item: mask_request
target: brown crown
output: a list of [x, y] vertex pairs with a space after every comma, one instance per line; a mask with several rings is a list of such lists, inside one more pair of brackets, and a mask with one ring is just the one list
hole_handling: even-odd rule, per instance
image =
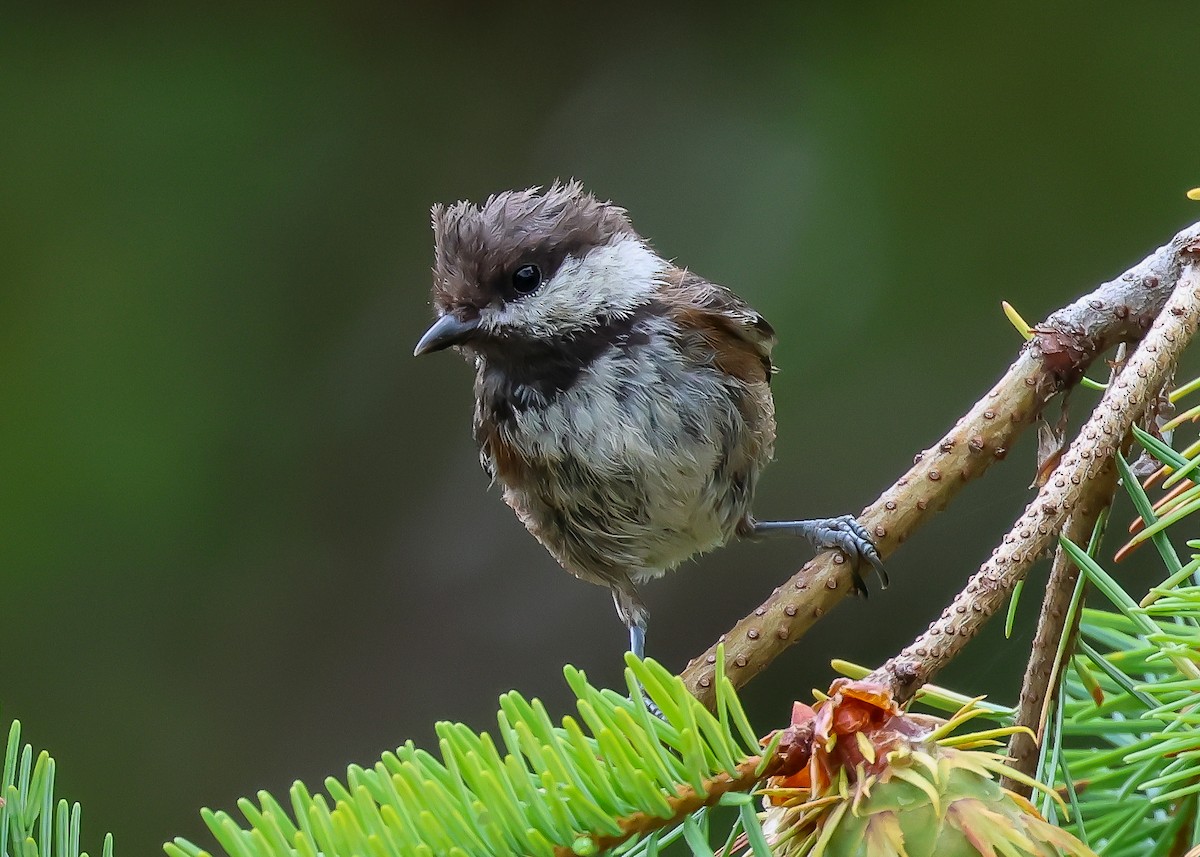
[[450, 206], [435, 205], [431, 211], [435, 243], [433, 299], [443, 310], [455, 307], [482, 307], [502, 297], [514, 271], [525, 263], [539, 265], [545, 278], [550, 278], [567, 256], [581, 257], [591, 248], [611, 243], [616, 236], [635, 234], [624, 209], [587, 193], [579, 182], [573, 180], [564, 184], [556, 182], [543, 192], [540, 188], [504, 192], [491, 196], [480, 206], [462, 200]]

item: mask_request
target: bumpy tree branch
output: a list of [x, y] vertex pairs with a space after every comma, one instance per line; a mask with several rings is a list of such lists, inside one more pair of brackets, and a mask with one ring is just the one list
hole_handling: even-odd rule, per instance
[[[1090, 363], [1115, 343], [1137, 341], [1148, 330], [1180, 278], [1184, 256], [1200, 241], [1200, 223], [1181, 232], [1135, 267], [1047, 318], [1000, 381], [942, 439], [916, 456], [914, 465], [859, 516], [885, 558], [956, 495], [966, 482], [983, 474], [994, 461], [1004, 458], [1017, 436], [1036, 418], [1052, 395], [1076, 383]], [[826, 551], [808, 564], [719, 640], [725, 644], [727, 674], [737, 687], [746, 683], [791, 645], [850, 591], [844, 555]], [[708, 704], [713, 705], [716, 645], [690, 663], [682, 675], [693, 693]]]
[[[1047, 706], [1073, 648], [1079, 615], [1068, 615], [1080, 569], [1060, 546], [1056, 550], [1018, 703], [1015, 725], [1026, 727], [1036, 736], [1036, 740], [1024, 731], [1013, 734], [1009, 741], [1009, 755], [1013, 768], [1031, 778], [1036, 770], [1039, 746], [1043, 738]], [[1116, 487], [1116, 468], [1110, 458], [1099, 474], [1086, 484], [1078, 506], [1069, 516], [1062, 533], [1077, 544], [1086, 543], [1104, 509], [1111, 504]], [[1028, 797], [1033, 790], [1023, 782], [1005, 778], [1004, 787]], [[1064, 633], [1070, 634], [1072, 639], [1063, 652], [1062, 659], [1058, 657], [1059, 644]]]
[[[1108, 387], [1103, 398], [1041, 490], [996, 549], [938, 619], [905, 650], [867, 678], [891, 686], [898, 701], [905, 702], [955, 656], [966, 643], [1001, 606], [1035, 560], [1053, 546], [1068, 516], [1078, 510], [1090, 484], [1113, 458], [1134, 421], [1147, 409], [1175, 368], [1179, 356], [1200, 323], [1200, 270], [1187, 259], [1168, 303], [1130, 358]], [[1189, 244], [1187, 249], [1200, 249], [1200, 245]]]

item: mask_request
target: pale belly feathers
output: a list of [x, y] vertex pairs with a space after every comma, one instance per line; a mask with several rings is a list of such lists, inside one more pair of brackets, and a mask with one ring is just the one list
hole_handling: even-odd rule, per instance
[[528, 528], [568, 570], [583, 578], [603, 579], [622, 571], [637, 580], [660, 575], [687, 558], [726, 543], [746, 515], [763, 459], [748, 455], [745, 433], [750, 431], [736, 403], [743, 391], [737, 382], [709, 367], [689, 367], [661, 352], [651, 360], [646, 348], [611, 350], [597, 358], [571, 387], [543, 405], [516, 411], [499, 434], [522, 457], [532, 472], [519, 486], [504, 484], [504, 497]]

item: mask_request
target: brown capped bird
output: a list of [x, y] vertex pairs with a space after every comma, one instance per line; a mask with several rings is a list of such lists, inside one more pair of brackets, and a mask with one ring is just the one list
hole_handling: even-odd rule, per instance
[[496, 194], [479, 206], [464, 202], [431, 210], [435, 247], [433, 302], [439, 317], [415, 346], [416, 356], [455, 346], [476, 366], [474, 428], [482, 465], [524, 525], [568, 571], [580, 578], [609, 588], [636, 655], [643, 655], [647, 610], [635, 586], [731, 539], [783, 532], [803, 537], [818, 548], [840, 549], [850, 558], [856, 587], [865, 593], [857, 568], [865, 559], [887, 585], [880, 558], [864, 528], [852, 517], [776, 522], [755, 521], [750, 510], [759, 474], [773, 454], [776, 430], [770, 384], [775, 333], [765, 319], [735, 294], [663, 259], [633, 228], [625, 211], [571, 183]]

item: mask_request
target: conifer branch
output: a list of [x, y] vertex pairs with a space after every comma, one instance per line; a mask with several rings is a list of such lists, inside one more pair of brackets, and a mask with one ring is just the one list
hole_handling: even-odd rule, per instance
[[[595, 836], [592, 841], [599, 853], [605, 853], [635, 837], [678, 825], [685, 818], [703, 808], [716, 805], [725, 794], [750, 792], [768, 777], [774, 774], [782, 760], [776, 755], [764, 767], [762, 756], [751, 756], [738, 765], [734, 773], [723, 772], [704, 780], [702, 790], [690, 785], [680, 786], [675, 797], [665, 798], [672, 811], [670, 816], [661, 816], [639, 811], [618, 819], [621, 834], [607, 834]], [[555, 849], [555, 857], [577, 857], [577, 852], [570, 846], [562, 845]]]
[[[1073, 649], [1078, 625], [1078, 611], [1070, 610], [1080, 571], [1064, 548], [1059, 546], [1056, 550], [1043, 601], [1029, 659], [1024, 675], [1014, 725], [1030, 730], [1013, 733], [1009, 743], [1008, 754], [1017, 773], [1033, 777], [1037, 766], [1038, 752], [1045, 735], [1047, 709]], [[1079, 506], [1068, 518], [1062, 534], [1077, 544], [1086, 543], [1100, 517], [1111, 504], [1117, 485], [1115, 468], [1110, 460], [1097, 477], [1088, 482]], [[1032, 790], [1025, 784], [1014, 779], [1005, 779], [1003, 786], [1028, 798]], [[1060, 644], [1065, 633], [1070, 638], [1060, 652]]]
[[[943, 438], [915, 457], [914, 465], [859, 516], [885, 558], [947, 504], [967, 482], [982, 475], [994, 461], [1003, 459], [1021, 432], [1032, 423], [1055, 394], [1077, 383], [1088, 366], [1102, 353], [1119, 342], [1135, 342], [1144, 336], [1177, 284], [1186, 258], [1200, 245], [1200, 223], [1188, 227], [1137, 265], [1060, 310], [1034, 329], [1036, 334], [1002, 378]], [[724, 645], [726, 674], [738, 688], [760, 672], [851, 591], [843, 554], [828, 550], [811, 561], [717, 642]], [[681, 675], [692, 692], [709, 707], [715, 703], [714, 676], [717, 657], [716, 645], [690, 662]]]
[[1179, 356], [1200, 325], [1200, 269], [1190, 260], [1184, 266], [1169, 301], [1135, 351], [1110, 384], [1098, 406], [1047, 481], [992, 554], [938, 619], [917, 639], [868, 678], [891, 686], [899, 700], [907, 700], [955, 656], [1000, 607], [1036, 559], [1055, 544], [1068, 515], [1080, 508], [1091, 480], [1096, 479], [1118, 452], [1119, 446], [1175, 369]]

